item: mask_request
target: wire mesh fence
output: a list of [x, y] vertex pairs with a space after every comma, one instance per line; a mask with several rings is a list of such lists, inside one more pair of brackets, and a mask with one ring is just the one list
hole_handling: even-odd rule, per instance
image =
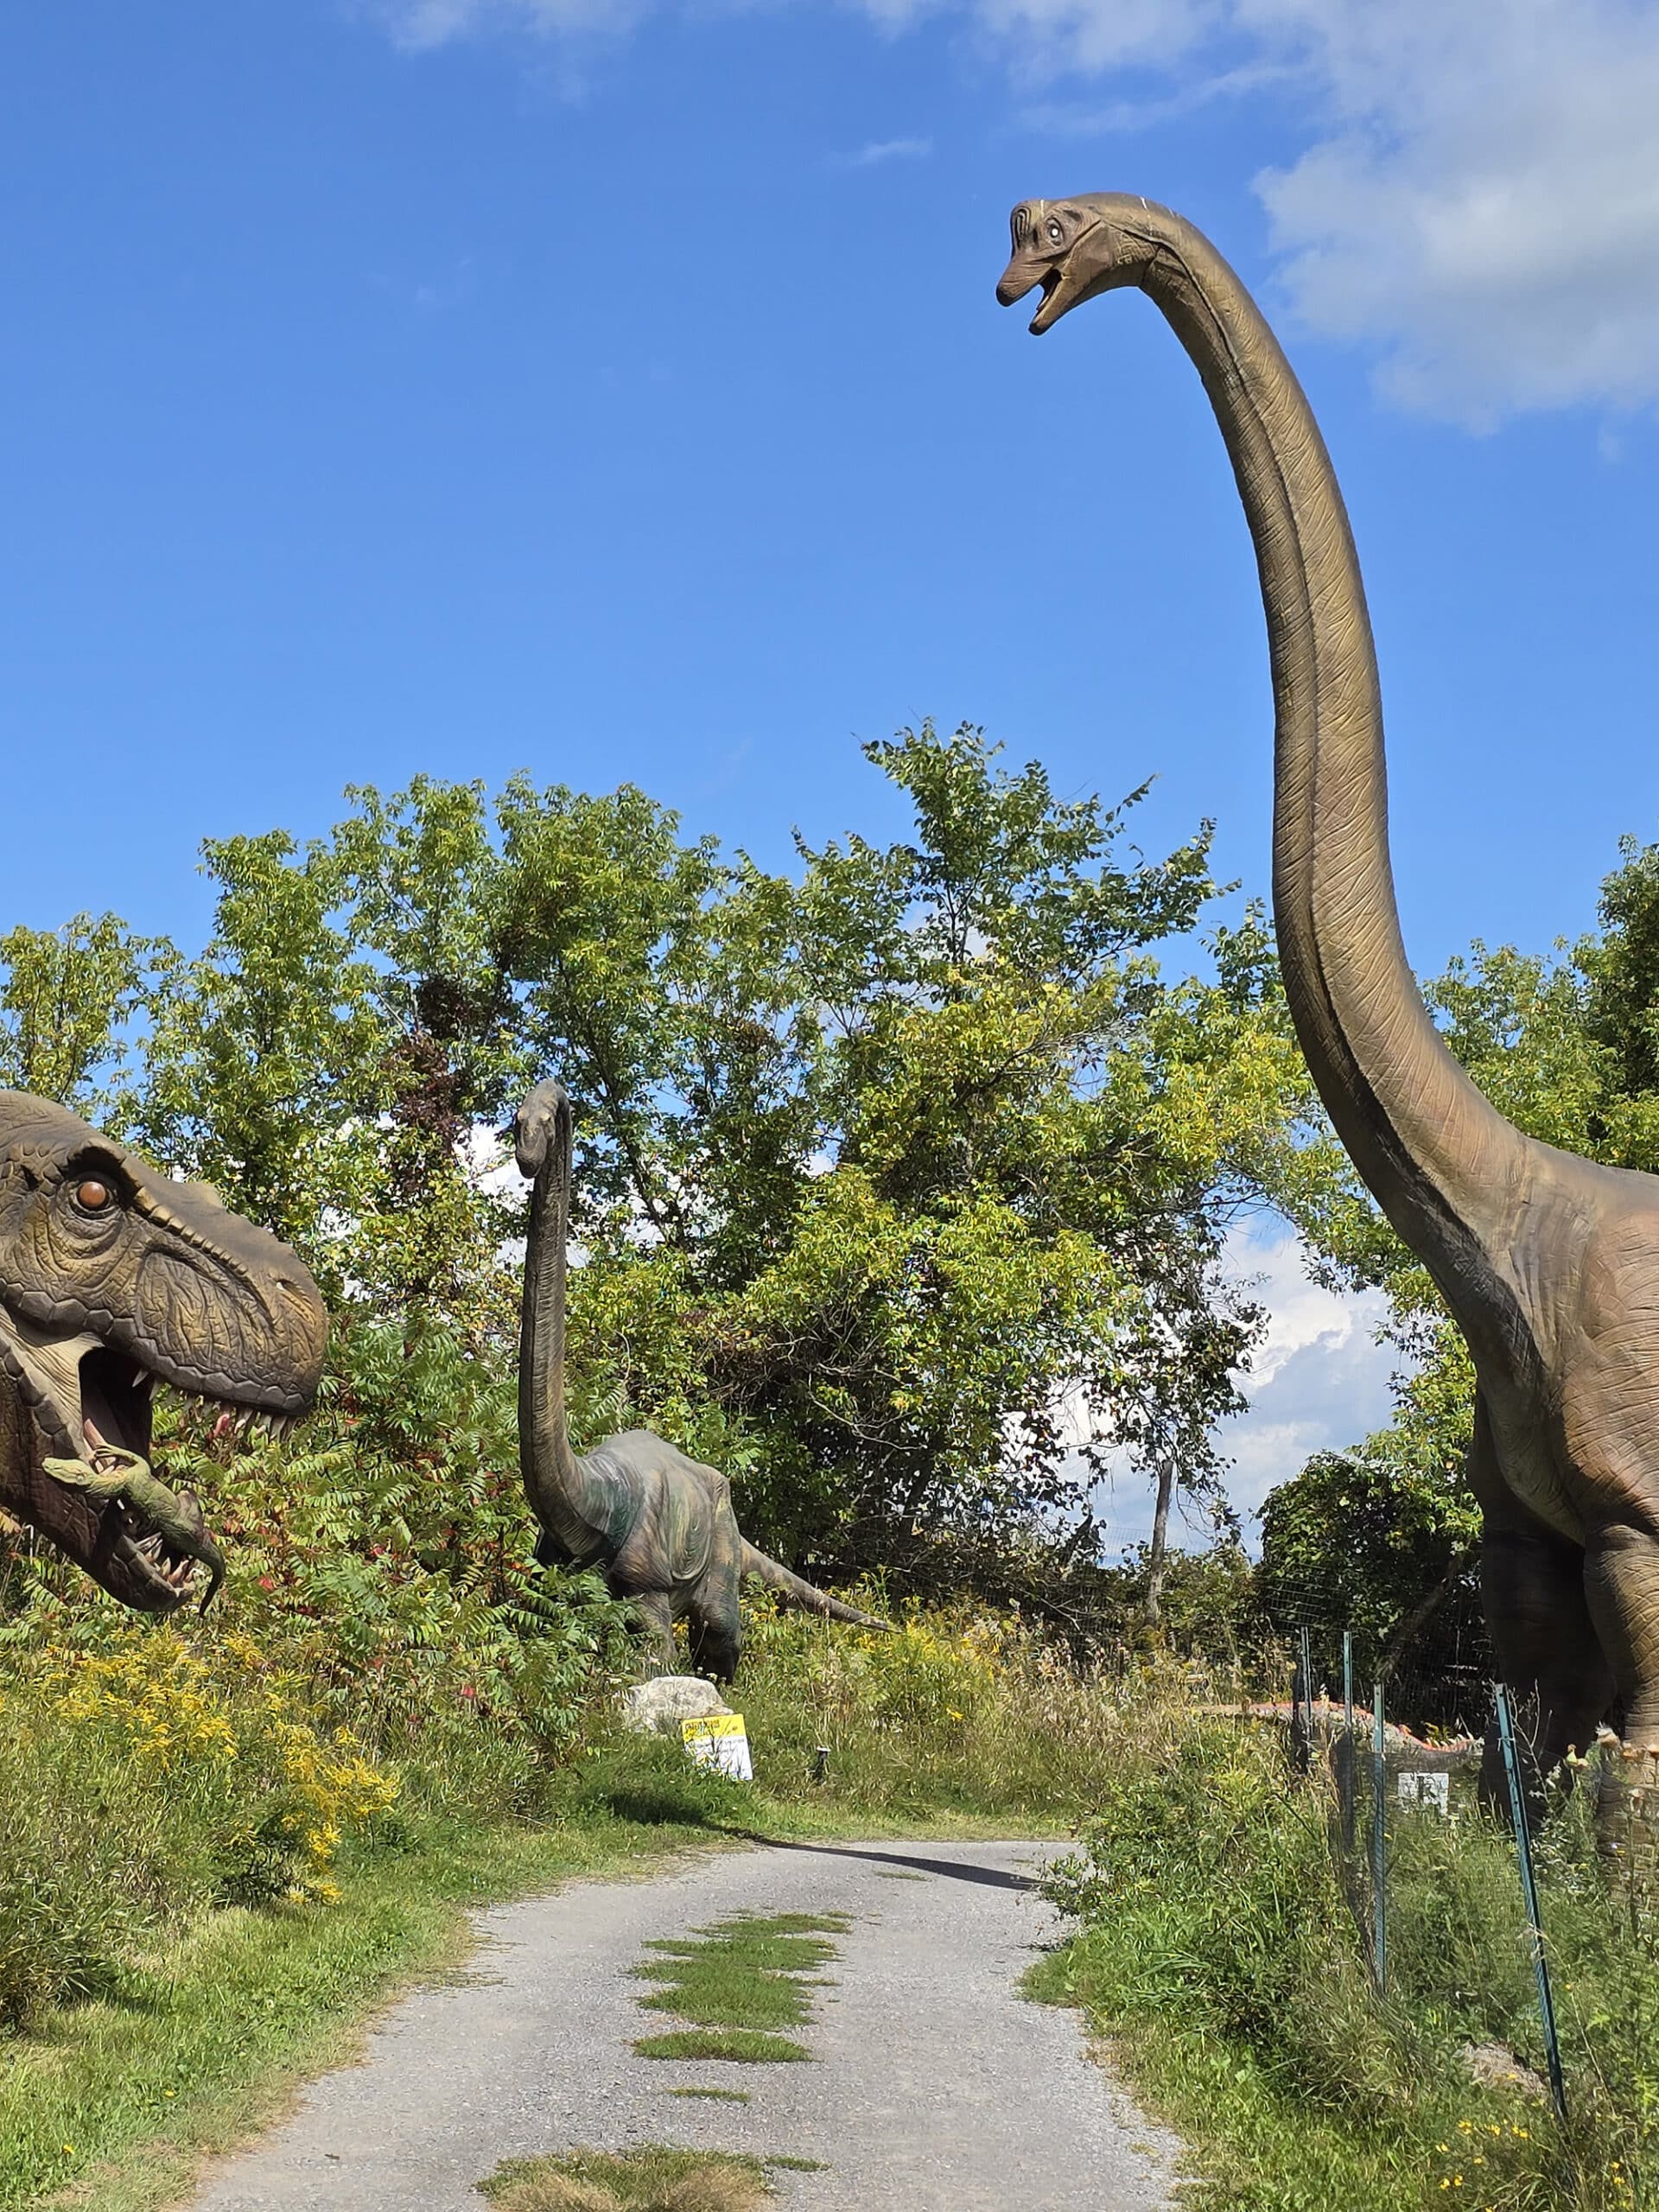
[[1550, 1777], [1541, 1773], [1535, 1749], [1537, 1715], [1498, 1684], [1479, 1613], [1465, 1603], [1406, 1638], [1380, 1633], [1308, 1592], [1279, 1594], [1277, 1683], [1268, 1709], [1286, 1725], [1292, 1763], [1306, 1776], [1323, 1809], [1335, 1883], [1370, 1974], [1376, 2006], [1404, 2031], [1455, 2044], [1477, 2082], [1509, 2089], [1559, 2134], [1563, 2161], [1560, 2202], [1659, 2205], [1659, 1753], [1605, 1736]]

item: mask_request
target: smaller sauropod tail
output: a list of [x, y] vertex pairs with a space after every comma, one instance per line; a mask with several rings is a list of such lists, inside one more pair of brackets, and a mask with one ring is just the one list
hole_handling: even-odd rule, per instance
[[742, 1548], [742, 1572], [757, 1577], [787, 1605], [859, 1626], [892, 1633], [893, 1624], [844, 1603], [809, 1583], [745, 1541]]

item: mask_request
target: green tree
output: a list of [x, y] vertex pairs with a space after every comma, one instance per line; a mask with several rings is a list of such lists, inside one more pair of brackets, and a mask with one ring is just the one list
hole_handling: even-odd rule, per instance
[[166, 940], [135, 936], [118, 917], [79, 913], [55, 932], [16, 926], [0, 938], [0, 1084], [49, 1097], [83, 1111], [94, 1110], [109, 1086], [120, 1084], [134, 1048], [132, 1026], [177, 959]]
[[[360, 1366], [359, 1324], [435, 1376], [431, 1345], [503, 1374], [512, 1361], [523, 1194], [501, 1143], [511, 1108], [535, 1075], [558, 1072], [577, 1103], [578, 1179], [571, 1344], [577, 1389], [652, 1424], [734, 1472], [747, 1524], [770, 1546], [833, 1571], [884, 1567], [907, 1581], [994, 1570], [997, 1556], [1086, 1558], [1096, 1541], [1089, 1501], [1104, 1455], [1128, 1451], [1150, 1477], [1217, 1503], [1220, 1464], [1211, 1438], [1255, 1319], [1219, 1274], [1220, 1241], [1235, 1209], [1267, 1192], [1308, 1195], [1326, 1174], [1261, 915], [1219, 926], [1206, 827], [1161, 860], [1144, 859], [1127, 838], [1139, 791], [1118, 805], [1056, 798], [1040, 766], [1008, 770], [979, 730], [923, 728], [865, 750], [915, 817], [906, 841], [801, 846], [793, 878], [681, 831], [675, 816], [630, 786], [601, 798], [515, 779], [501, 794], [418, 778], [400, 793], [360, 790], [330, 836], [302, 844], [280, 831], [210, 842], [203, 855], [217, 894], [211, 941], [188, 961], [77, 924], [76, 957], [128, 963], [99, 994], [116, 1026], [54, 1029], [64, 1083], [86, 1083], [111, 1057], [125, 1007], [139, 1033], [111, 1111], [152, 1151], [298, 1243], [319, 1270]], [[1207, 932], [1208, 974], [1164, 973], [1164, 948]], [[28, 959], [13, 964], [16, 989], [41, 995]]]
[[[1166, 981], [1151, 948], [1196, 925], [1214, 897], [1205, 832], [1158, 863], [1117, 858], [1128, 809], [1056, 800], [1039, 766], [1009, 774], [975, 728], [943, 739], [927, 725], [866, 753], [912, 801], [914, 839], [885, 849], [856, 838], [803, 854], [799, 889], [674, 842], [662, 817], [633, 825], [619, 855], [613, 823], [585, 817], [584, 887], [548, 861], [550, 809], [538, 810], [536, 872], [567, 938], [543, 995], [575, 1063], [594, 1070], [588, 1096], [596, 1154], [609, 1157], [625, 1233], [596, 1242], [576, 1298], [579, 1343], [675, 1430], [718, 1414], [742, 1461], [744, 1510], [772, 1542], [843, 1571], [880, 1564], [901, 1574], [971, 1535], [993, 1548], [1033, 1524], [1076, 1537], [1102, 1455], [1121, 1444], [1203, 1494], [1220, 1471], [1209, 1434], [1255, 1323], [1216, 1265], [1230, 1202], [1274, 1161], [1287, 1162], [1306, 1084], [1277, 1001], [1259, 918], [1220, 945], [1221, 982]], [[573, 918], [597, 886], [605, 927]], [[638, 1178], [638, 1160], [658, 1163], [656, 1192]]]
[[347, 888], [339, 860], [321, 842], [301, 849], [283, 832], [208, 842], [203, 865], [218, 887], [213, 938], [199, 957], [176, 966], [151, 999], [151, 1028], [120, 1117], [135, 1139], [169, 1166], [215, 1184], [229, 1204], [270, 1225], [305, 1251], [333, 1299], [346, 1297], [353, 1275], [352, 1230], [372, 1203], [376, 1123], [385, 1105], [384, 1027], [376, 1007], [376, 976], [338, 915]]

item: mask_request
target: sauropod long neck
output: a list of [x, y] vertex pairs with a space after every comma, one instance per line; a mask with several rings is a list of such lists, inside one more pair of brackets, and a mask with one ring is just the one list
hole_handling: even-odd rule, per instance
[[565, 1373], [567, 1249], [573, 1146], [569, 1120], [562, 1116], [548, 1160], [536, 1177], [532, 1192], [521, 1326], [519, 1385], [520, 1457], [527, 1495], [535, 1515], [571, 1559], [585, 1560], [600, 1555], [607, 1520], [608, 1491], [601, 1477], [577, 1459], [570, 1446], [566, 1412]]
[[1194, 228], [1160, 212], [1161, 245], [1144, 285], [1198, 367], [1231, 457], [1256, 553], [1268, 625], [1276, 719], [1274, 833], [1274, 910], [1290, 1007], [1313, 1076], [1346, 1148], [1395, 1228], [1437, 1274], [1498, 1227], [1494, 1195], [1524, 1140], [1478, 1092], [1440, 1041], [1405, 959], [1388, 849], [1386, 772], [1379, 685], [1370, 620], [1351, 529], [1326, 448], [1303, 392], [1260, 310], [1227, 264]]

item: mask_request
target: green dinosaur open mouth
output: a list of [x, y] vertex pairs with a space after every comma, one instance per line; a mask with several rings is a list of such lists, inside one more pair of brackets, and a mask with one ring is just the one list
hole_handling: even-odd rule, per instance
[[[82, 1356], [79, 1366], [81, 1439], [76, 1440], [88, 1455], [111, 1445], [149, 1459], [153, 1426], [153, 1378], [124, 1352], [101, 1344]], [[99, 1539], [133, 1576], [148, 1587], [158, 1605], [169, 1607], [188, 1598], [197, 1571], [197, 1561], [180, 1550], [124, 1497], [106, 1505]]]

